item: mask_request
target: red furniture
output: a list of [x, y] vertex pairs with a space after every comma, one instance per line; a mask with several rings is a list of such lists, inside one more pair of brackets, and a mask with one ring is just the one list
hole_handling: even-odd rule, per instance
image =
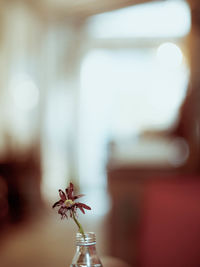
[[189, 177], [170, 177], [170, 178], [154, 180], [146, 184], [144, 193], [143, 212], [141, 223], [141, 228], [139, 246], [139, 260], [141, 267], [200, 267], [200, 177]]

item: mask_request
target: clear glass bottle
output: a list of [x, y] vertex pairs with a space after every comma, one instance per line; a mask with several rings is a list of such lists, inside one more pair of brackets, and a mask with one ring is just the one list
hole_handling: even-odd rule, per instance
[[103, 267], [103, 266], [97, 254], [96, 247], [96, 237], [95, 233], [90, 232], [86, 232], [88, 233], [85, 233], [85, 240], [82, 235], [83, 234], [77, 233], [76, 236], [76, 247], [77, 247], [75, 255], [72, 261], [72, 263], [70, 267]]

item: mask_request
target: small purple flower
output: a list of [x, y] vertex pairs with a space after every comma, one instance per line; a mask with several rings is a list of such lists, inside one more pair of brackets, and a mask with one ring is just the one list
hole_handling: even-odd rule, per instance
[[52, 208], [59, 207], [60, 207], [57, 213], [61, 215], [61, 219], [66, 218], [64, 217], [68, 218], [68, 214], [71, 218], [75, 219], [77, 209], [80, 209], [82, 213], [86, 214], [84, 209], [91, 210], [91, 208], [85, 204], [84, 203], [76, 202], [74, 201], [77, 199], [85, 195], [79, 194], [81, 195], [74, 195], [74, 186], [71, 182], [69, 186], [65, 191], [67, 193], [64, 193], [60, 188], [59, 191], [60, 200], [53, 204]]

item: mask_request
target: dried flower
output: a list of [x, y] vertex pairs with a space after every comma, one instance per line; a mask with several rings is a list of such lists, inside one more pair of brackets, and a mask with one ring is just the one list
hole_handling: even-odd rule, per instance
[[74, 195], [74, 186], [71, 182], [69, 186], [69, 187], [65, 189], [65, 194], [60, 188], [59, 191], [60, 200], [53, 204], [52, 208], [59, 207], [58, 212], [61, 216], [61, 219], [68, 218], [69, 215], [74, 220], [77, 225], [79, 229], [79, 231], [84, 237], [84, 232], [82, 227], [80, 223], [78, 222], [77, 217], [77, 209], [80, 209], [82, 213], [86, 214], [85, 213], [84, 209], [91, 210], [91, 208], [85, 204], [84, 203], [76, 202], [74, 201], [77, 199], [85, 195], [82, 194], [78, 195]]

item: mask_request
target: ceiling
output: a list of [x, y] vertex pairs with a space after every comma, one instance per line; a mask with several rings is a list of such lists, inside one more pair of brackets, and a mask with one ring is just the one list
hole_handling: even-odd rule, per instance
[[[24, 0], [24, 1], [29, 3], [33, 6], [38, 9], [43, 13], [46, 13], [51, 14], [55, 16], [57, 15], [60, 17], [64, 16], [65, 17], [73, 17], [71, 16], [80, 17], [87, 17], [96, 14], [117, 9], [136, 4], [140, 4], [142, 3], [155, 1], [157, 0], [38, 0], [40, 1], [32, 0]], [[165, 0], [159, 0], [162, 1], [167, 1]]]

